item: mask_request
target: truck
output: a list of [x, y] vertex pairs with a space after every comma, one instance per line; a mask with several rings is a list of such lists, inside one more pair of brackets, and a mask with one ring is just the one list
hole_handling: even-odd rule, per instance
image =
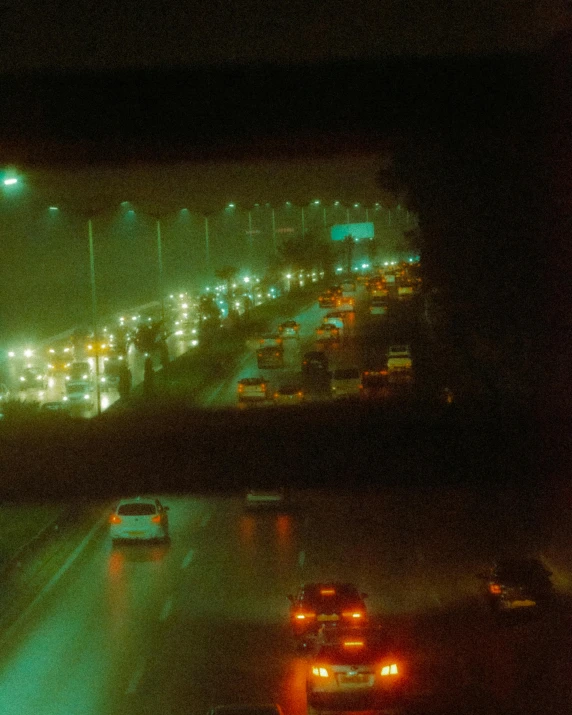
[[409, 345], [393, 345], [389, 347], [387, 363], [388, 379], [389, 383], [410, 382], [412, 378], [412, 362], [411, 353]]
[[81, 380], [71, 380], [67, 381], [65, 386], [66, 392], [62, 400], [71, 408], [88, 409], [93, 406], [93, 384], [91, 380]]
[[257, 350], [257, 361], [259, 369], [267, 369], [284, 368], [284, 348], [280, 345], [278, 346], [268, 346], [262, 347]]

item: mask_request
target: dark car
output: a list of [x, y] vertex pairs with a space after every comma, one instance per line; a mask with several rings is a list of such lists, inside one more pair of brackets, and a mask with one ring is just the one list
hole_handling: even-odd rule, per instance
[[387, 399], [390, 395], [390, 389], [388, 381], [388, 373], [386, 369], [378, 369], [376, 370], [367, 370], [362, 373], [362, 380], [363, 390], [362, 395], [364, 399], [373, 400], [380, 400]]
[[302, 364], [302, 372], [307, 374], [326, 373], [328, 370], [328, 359], [326, 354], [321, 351], [312, 351], [304, 354]]
[[511, 559], [497, 562], [488, 572], [483, 575], [487, 582], [487, 595], [491, 608], [496, 612], [504, 612], [546, 605], [551, 600], [553, 593], [553, 586], [550, 579], [551, 573], [537, 559]]
[[309, 636], [315, 636], [323, 625], [336, 627], [341, 625], [345, 628], [349, 626], [361, 627], [367, 622], [367, 612], [364, 600], [368, 594], [360, 593], [356, 586], [350, 583], [331, 582], [329, 583], [308, 583], [301, 587], [296, 596], [291, 595], [287, 596], [291, 602], [290, 613], [290, 619], [294, 635], [298, 639], [304, 643]]

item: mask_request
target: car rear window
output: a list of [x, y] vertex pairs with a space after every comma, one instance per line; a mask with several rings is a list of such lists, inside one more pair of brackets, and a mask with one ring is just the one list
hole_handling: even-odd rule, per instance
[[118, 512], [121, 515], [139, 516], [146, 515], [151, 515], [156, 513], [156, 508], [154, 504], [150, 503], [131, 503], [127, 504], [124, 504], [119, 507]]
[[342, 369], [334, 371], [334, 379], [341, 380], [360, 379], [360, 371], [356, 368], [351, 368], [349, 369]]

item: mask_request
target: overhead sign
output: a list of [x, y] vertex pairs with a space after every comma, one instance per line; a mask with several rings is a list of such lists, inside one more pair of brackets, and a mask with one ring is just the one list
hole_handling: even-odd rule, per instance
[[355, 240], [370, 239], [374, 237], [374, 224], [371, 222], [362, 222], [364, 223], [342, 224], [333, 225], [331, 229], [331, 239], [334, 241], [343, 241], [350, 234]]

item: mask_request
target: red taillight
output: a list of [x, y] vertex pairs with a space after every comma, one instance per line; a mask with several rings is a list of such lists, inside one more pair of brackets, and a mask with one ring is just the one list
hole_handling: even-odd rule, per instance
[[160, 523], [161, 521], [161, 515], [157, 514], [151, 518], [151, 522], [154, 523]]
[[244, 387], [241, 383], [238, 387], [238, 392], [243, 392], [244, 388]]
[[489, 585], [489, 590], [491, 594], [495, 594], [496, 595], [501, 594], [501, 587], [499, 584], [493, 583]]
[[315, 613], [307, 612], [300, 612], [295, 614], [295, 619], [301, 621], [314, 619], [316, 615]]
[[363, 613], [359, 611], [349, 611], [347, 612], [343, 612], [342, 615], [344, 618], [356, 620], [360, 619], [363, 617]]
[[109, 520], [110, 523], [113, 524], [118, 524], [122, 522], [121, 518], [116, 514], [111, 514]]

